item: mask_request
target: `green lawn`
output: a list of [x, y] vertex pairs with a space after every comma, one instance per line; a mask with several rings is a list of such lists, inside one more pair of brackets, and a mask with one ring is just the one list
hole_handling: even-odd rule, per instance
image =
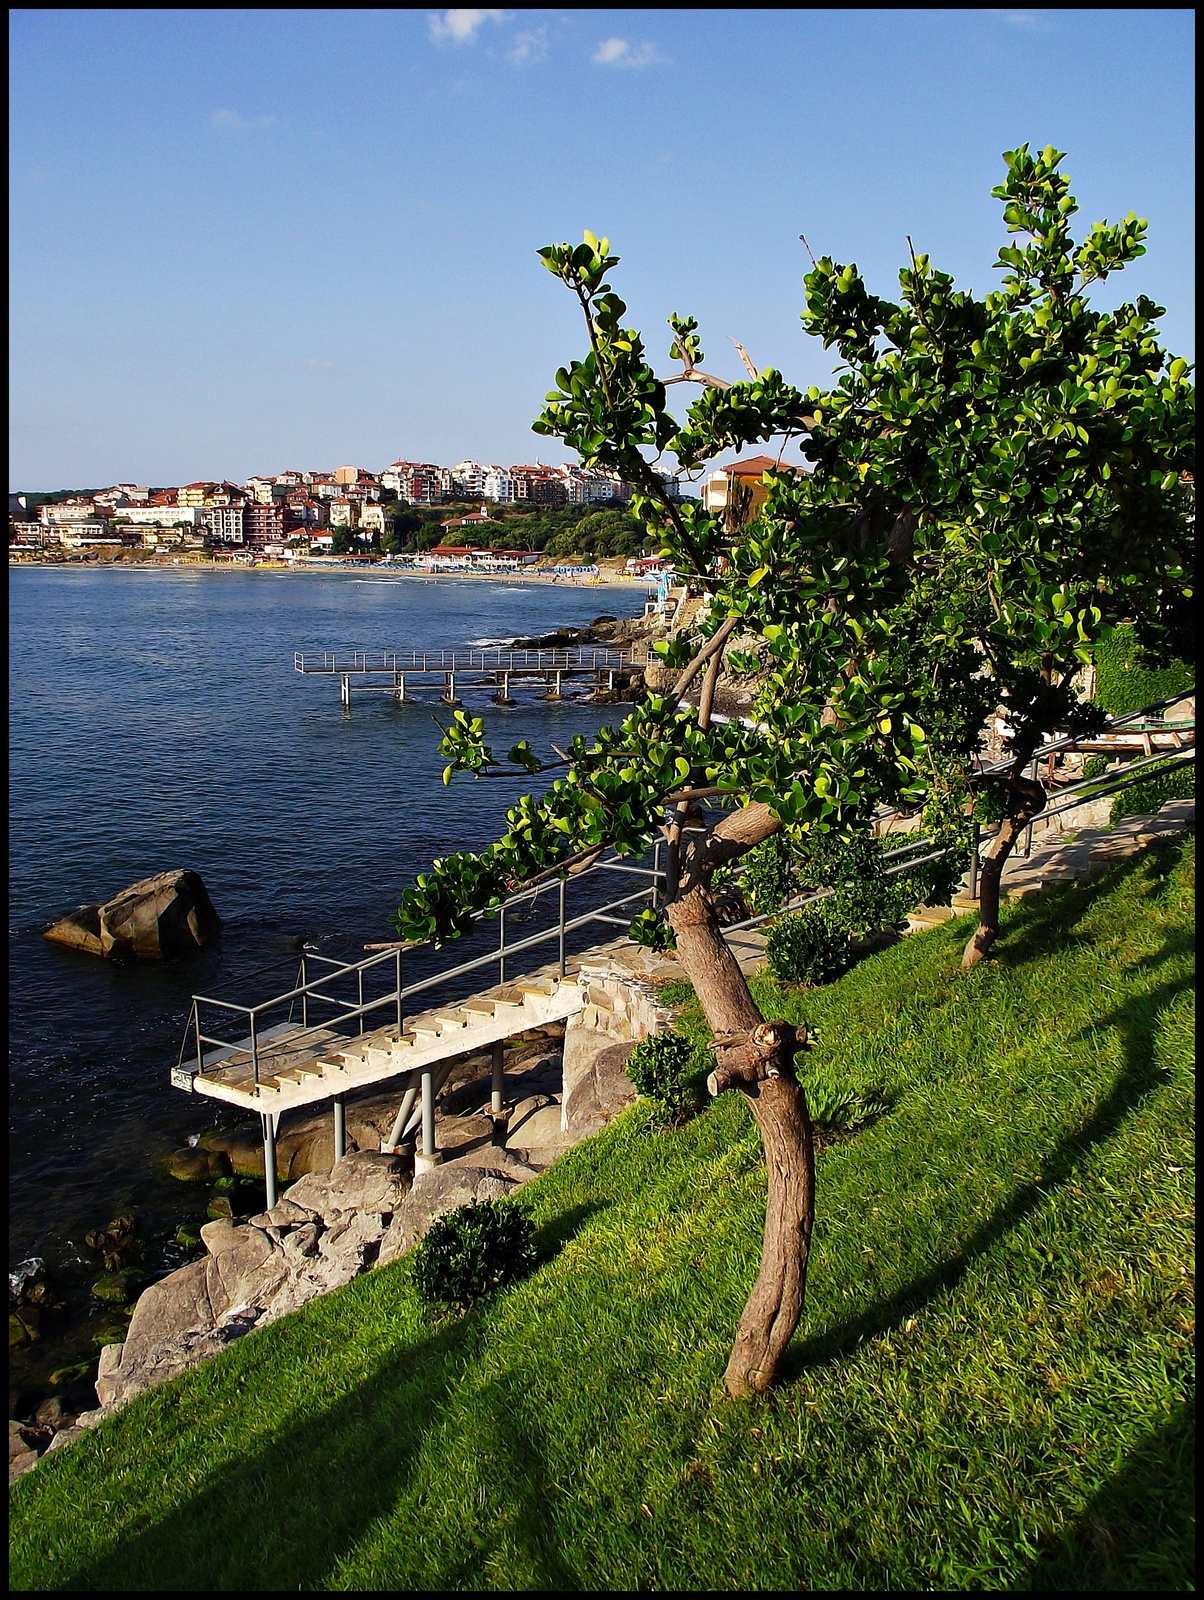
[[18, 1483], [11, 1494], [13, 1587], [140, 1589], [452, 1588], [1181, 1589], [1192, 1587], [1192, 1141], [1194, 841], [1160, 846], [1095, 883], [1008, 909], [991, 962], [960, 975], [964, 919], [872, 957], [830, 988], [760, 997], [818, 1035], [805, 1069], [819, 1085], [886, 1090], [888, 1111], [822, 1147], [808, 1307], [775, 1392], [750, 1404], [725, 1401], [719, 1389], [731, 1337], [758, 1263], [766, 1181], [755, 1127], [739, 1095], [727, 1095], [683, 1130], [666, 1132], [639, 1105], [521, 1194], [540, 1227], [546, 1265], [484, 1312], [440, 1323], [420, 1311], [404, 1262], [371, 1273], [138, 1402]]

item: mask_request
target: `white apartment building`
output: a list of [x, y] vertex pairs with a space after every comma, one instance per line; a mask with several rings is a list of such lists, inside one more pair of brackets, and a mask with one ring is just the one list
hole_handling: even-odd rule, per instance
[[361, 502], [344, 497], [331, 499], [329, 508], [330, 524], [332, 528], [341, 525], [348, 526], [354, 529], [360, 525], [361, 515]]
[[57, 504], [45, 504], [39, 508], [39, 520], [45, 525], [67, 525], [88, 523], [96, 517], [95, 508], [92, 500], [70, 500]]
[[117, 515], [136, 525], [169, 527], [181, 521], [193, 526], [210, 510], [219, 508], [206, 508], [171, 505], [133, 506], [121, 509]]
[[242, 505], [236, 506], [215, 506], [206, 508], [198, 524], [199, 527], [207, 528], [214, 543], [240, 545], [244, 544], [244, 511]]
[[486, 470], [482, 491], [483, 497], [487, 500], [501, 504], [513, 503], [514, 496], [514, 484], [509, 470], [499, 465], [492, 465]]
[[470, 496], [483, 496], [485, 492], [485, 483], [488, 469], [478, 463], [471, 461], [464, 461], [449, 469], [453, 487], [458, 489], [461, 493]]
[[372, 503], [364, 503], [360, 509], [359, 516], [359, 527], [362, 532], [375, 532], [382, 535], [387, 531], [391, 519], [387, 518], [383, 508], [380, 504]]

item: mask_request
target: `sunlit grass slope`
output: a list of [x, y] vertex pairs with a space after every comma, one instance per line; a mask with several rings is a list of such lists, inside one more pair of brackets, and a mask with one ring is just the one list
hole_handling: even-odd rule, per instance
[[420, 1311], [403, 1263], [372, 1273], [139, 1401], [19, 1482], [11, 1494], [14, 1586], [138, 1589], [454, 1588], [1173, 1589], [1192, 1585], [1191, 1242], [1194, 843], [1161, 846], [1102, 880], [1009, 910], [993, 961], [961, 976], [965, 921], [902, 943], [820, 992], [762, 993], [767, 1009], [809, 1021], [818, 1041], [805, 1066], [817, 1085], [886, 1089], [890, 1110], [820, 1150], [819, 1211], [807, 1309], [775, 1392], [751, 1405], [723, 1400], [719, 1385], [733, 1331], [757, 1268], [766, 1179], [754, 1125], [738, 1094], [672, 1133], [638, 1106], [523, 1192], [548, 1259], [535, 1276], [482, 1312], [441, 1324]]

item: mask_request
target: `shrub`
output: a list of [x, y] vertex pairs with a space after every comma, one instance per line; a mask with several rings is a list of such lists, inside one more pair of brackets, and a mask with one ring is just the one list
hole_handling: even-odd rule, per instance
[[1134, 628], [1122, 624], [1094, 652], [1096, 675], [1095, 702], [1114, 717], [1141, 709], [1145, 705], [1194, 689], [1194, 668], [1177, 659], [1162, 665], [1152, 662], [1138, 644]]
[[1144, 780], [1117, 794], [1111, 808], [1110, 823], [1114, 824], [1123, 817], [1156, 814], [1168, 800], [1189, 798], [1194, 795], [1194, 766], [1185, 766], [1168, 772], [1160, 764], [1146, 769]]
[[819, 901], [780, 918], [768, 930], [766, 952], [769, 966], [781, 981], [814, 985], [826, 982], [840, 975], [849, 966], [851, 937], [838, 916], [834, 917], [826, 910], [832, 901]]
[[1104, 755], [1098, 754], [1089, 757], [1084, 763], [1082, 770], [1082, 779], [1087, 780], [1099, 778], [1106, 773], [1109, 763], [1108, 758]]
[[412, 1256], [413, 1278], [420, 1297], [429, 1305], [454, 1305], [464, 1310], [526, 1276], [536, 1266], [537, 1256], [532, 1239], [532, 1224], [526, 1215], [509, 1201], [473, 1201], [435, 1220]]
[[695, 1045], [681, 1033], [672, 1030], [641, 1040], [632, 1050], [626, 1064], [627, 1075], [641, 1095], [656, 1102], [676, 1121], [682, 1120], [703, 1103], [705, 1080], [711, 1065], [709, 1053]]
[[769, 913], [777, 909], [796, 887], [796, 863], [799, 853], [787, 834], [781, 833], [771, 836], [748, 852], [742, 860], [743, 869], [739, 881], [741, 891], [750, 908], [757, 914]]

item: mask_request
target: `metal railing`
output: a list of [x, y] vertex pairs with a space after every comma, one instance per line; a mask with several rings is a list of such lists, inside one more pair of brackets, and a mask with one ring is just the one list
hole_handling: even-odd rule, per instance
[[[415, 942], [347, 963], [306, 951], [300, 959], [297, 980], [290, 988], [250, 1005], [218, 996], [193, 994], [184, 1048], [191, 1033], [195, 1050], [195, 1067], [183, 1068], [183, 1052], [172, 1081], [180, 1087], [191, 1087], [191, 1078], [228, 1057], [246, 1052], [250, 1056], [252, 1083], [260, 1084], [261, 1050], [286, 1031], [290, 1053], [309, 1036], [318, 1044], [347, 1025], [358, 1021], [361, 1036], [367, 1016], [391, 1007], [398, 1032], [403, 1030], [406, 1005], [413, 997], [474, 972], [496, 965], [500, 984], [515, 974], [515, 960], [555, 941], [559, 975], [565, 977], [569, 935], [593, 923], [628, 926], [633, 912], [621, 917], [614, 913], [643, 901], [653, 904], [664, 873], [660, 865], [662, 841], [654, 842], [651, 868], [613, 856], [578, 874], [580, 880], [600, 871], [620, 872], [649, 880], [643, 887], [570, 917], [567, 905], [568, 881], [564, 878], [507, 897], [499, 906], [472, 915], [477, 924], [496, 916], [500, 928], [497, 948], [404, 985], [403, 953], [429, 946]], [[551, 926], [517, 940], [507, 939], [507, 914], [524, 905], [532, 905], [553, 888], [557, 896], [557, 917]], [[221, 1010], [247, 1030], [246, 1038], [232, 1039], [203, 1031], [202, 1007]], [[365, 975], [392, 967], [393, 987], [374, 998], [364, 1000]], [[329, 993], [331, 984], [353, 981], [357, 998], [350, 1001]], [[310, 1025], [310, 1006], [334, 1007], [325, 1024]], [[270, 1014], [289, 1006], [288, 1021], [273, 1028], [265, 1027]], [[239, 977], [242, 984], [285, 965], [279, 961]], [[310, 962], [330, 969], [315, 979], [309, 977]], [[290, 1027], [300, 1002], [300, 1029]]]
[[635, 650], [585, 647], [554, 649], [521, 649], [498, 646], [489, 648], [402, 651], [294, 652], [294, 671], [307, 674], [434, 672], [481, 670], [508, 671], [529, 670], [609, 670], [638, 664]]
[[[403, 1028], [406, 1001], [446, 983], [496, 964], [499, 983], [507, 982], [508, 964], [545, 944], [556, 941], [560, 976], [565, 976], [568, 935], [593, 923], [626, 927], [632, 916], [615, 914], [644, 899], [653, 907], [666, 874], [661, 865], [663, 840], [653, 845], [651, 867], [611, 855], [577, 875], [577, 882], [600, 872], [617, 872], [649, 880], [645, 886], [569, 918], [566, 877], [509, 896], [498, 906], [472, 915], [478, 924], [495, 915], [499, 925], [498, 948], [403, 985], [403, 949], [381, 951], [349, 964], [308, 951], [301, 956], [297, 981], [289, 989], [250, 1006], [215, 996], [193, 995], [189, 1027], [194, 1037], [197, 1074], [223, 1057], [247, 1051], [251, 1059], [253, 1082], [260, 1082], [260, 1049], [265, 1037], [279, 1037], [280, 1029], [269, 1031], [263, 1025], [269, 1013], [289, 1006], [288, 1028], [300, 1001], [300, 1029], [288, 1033], [290, 1049], [308, 1034], [323, 1032], [322, 1025], [309, 1026], [310, 1006], [333, 1007], [328, 1023], [358, 1023], [361, 1035], [368, 1015], [392, 1006], [398, 1032]], [[1026, 831], [1031, 842], [1032, 827], [1092, 799], [1113, 795], [1144, 781], [1151, 766], [1168, 773], [1195, 763], [1194, 743], [1173, 753], [1159, 753], [1134, 760], [1113, 776], [1078, 780], [1058, 790], [1059, 805], [1039, 813]], [[507, 915], [537, 900], [554, 887], [557, 897], [557, 918], [552, 926], [513, 942], [507, 940]], [[932, 849], [932, 837], [919, 833], [883, 855], [888, 877], [948, 856], [957, 846]], [[248, 1037], [235, 1041], [202, 1031], [201, 1007], [213, 1007], [244, 1020]], [[827, 887], [798, 894], [774, 911], [756, 915], [725, 927], [728, 934], [755, 927], [782, 913], [836, 894], [837, 888]], [[1108, 721], [1108, 730], [1119, 729], [1190, 697], [1187, 693]], [[364, 999], [365, 975], [393, 966], [393, 987], [372, 999]], [[1033, 757], [1034, 762], [1099, 736], [1068, 736], [1048, 742]], [[970, 868], [971, 898], [975, 898], [981, 840], [994, 836], [976, 828]], [[328, 993], [331, 984], [354, 980], [356, 998], [352, 1001]], [[190, 1087], [193, 1069], [183, 1069], [182, 1060], [173, 1080]], [[276, 963], [241, 976], [241, 983], [282, 966]], [[1004, 770], [1011, 764], [1005, 760], [980, 766], [981, 771]], [[309, 979], [310, 962], [330, 969], [315, 979]], [[1171, 724], [1183, 732], [1195, 724]], [[404, 950], [427, 948], [416, 941]], [[205, 1057], [205, 1045], [218, 1053]]]

